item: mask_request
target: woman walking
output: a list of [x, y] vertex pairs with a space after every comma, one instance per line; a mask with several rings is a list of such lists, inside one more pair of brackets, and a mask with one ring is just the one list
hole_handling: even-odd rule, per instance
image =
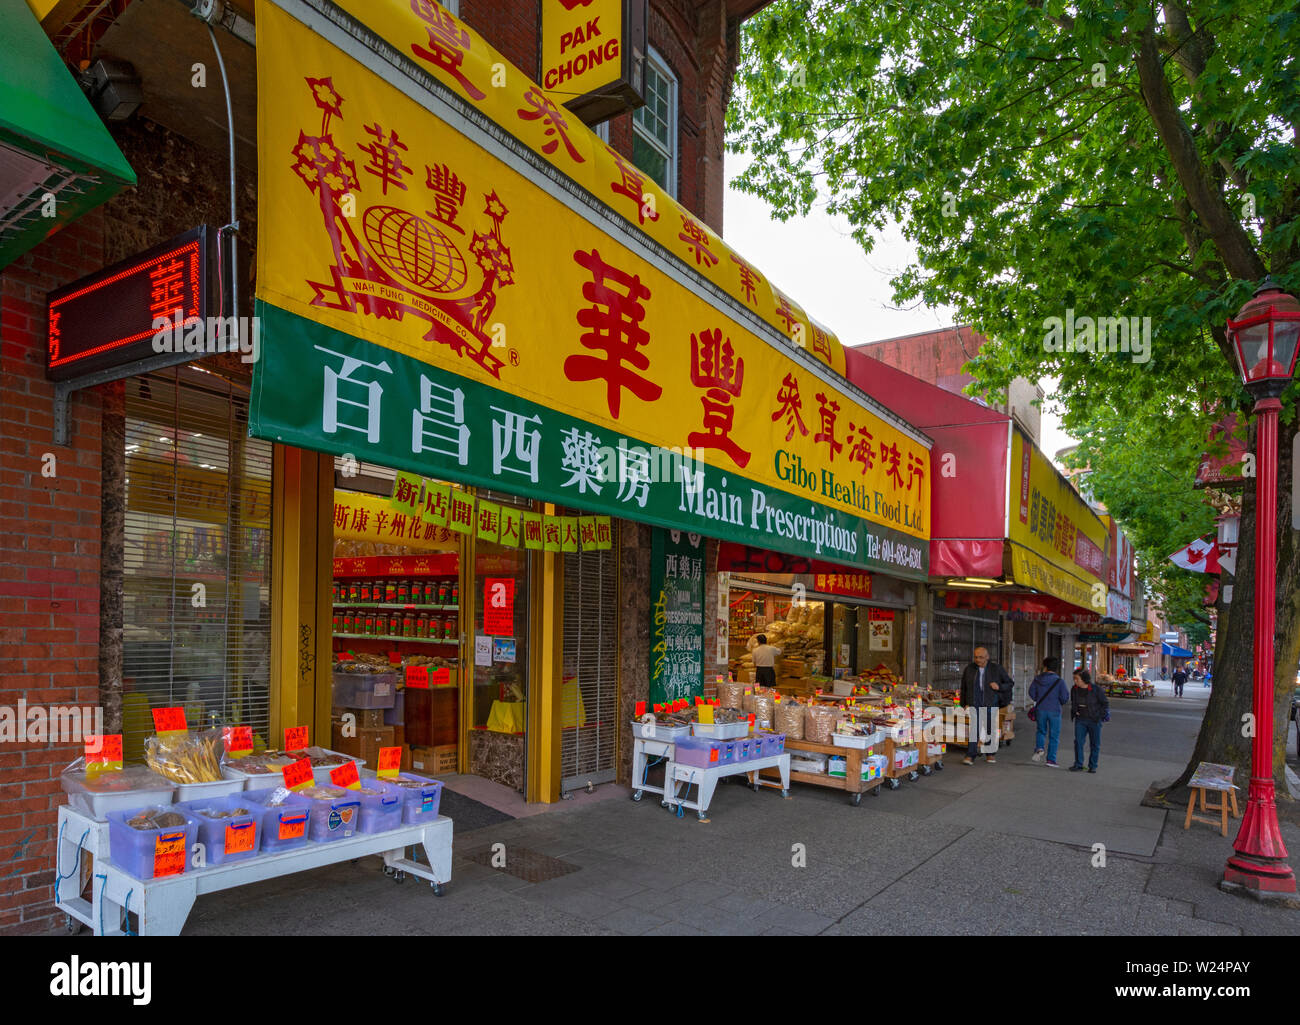
[[1029, 698], [1033, 701], [1032, 714], [1036, 723], [1035, 750], [1030, 760], [1042, 763], [1045, 754], [1047, 767], [1058, 767], [1057, 758], [1061, 727], [1062, 710], [1070, 701], [1070, 689], [1059, 675], [1060, 659], [1049, 656], [1042, 661], [1043, 670], [1032, 682], [1029, 689]]
[[1083, 753], [1086, 742], [1090, 743], [1088, 773], [1096, 773], [1098, 765], [1102, 723], [1109, 720], [1109, 704], [1104, 688], [1092, 682], [1090, 673], [1084, 669], [1075, 669], [1071, 694], [1071, 716], [1075, 723], [1075, 748], [1074, 763], [1069, 770], [1073, 772], [1083, 771]]

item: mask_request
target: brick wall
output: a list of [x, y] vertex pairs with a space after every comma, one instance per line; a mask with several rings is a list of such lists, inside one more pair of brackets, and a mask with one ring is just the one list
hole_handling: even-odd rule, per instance
[[[100, 395], [93, 389], [77, 393], [71, 402], [70, 446], [53, 445], [53, 387], [44, 377], [45, 293], [102, 266], [103, 217], [95, 212], [70, 225], [0, 273], [0, 510], [5, 526], [0, 536], [0, 704], [15, 710], [20, 698], [30, 705], [98, 706], [98, 572], [100, 548]], [[57, 774], [81, 752], [75, 744], [0, 743], [0, 933], [44, 932], [58, 924], [52, 904], [57, 806], [63, 802]]]

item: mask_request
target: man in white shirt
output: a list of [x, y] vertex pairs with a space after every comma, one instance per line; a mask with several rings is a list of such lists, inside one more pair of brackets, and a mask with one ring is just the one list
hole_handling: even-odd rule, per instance
[[776, 683], [775, 660], [781, 656], [783, 649], [777, 646], [768, 644], [766, 635], [753, 635], [747, 645], [748, 650], [752, 653], [755, 670], [755, 679], [758, 684], [769, 687], [774, 687]]

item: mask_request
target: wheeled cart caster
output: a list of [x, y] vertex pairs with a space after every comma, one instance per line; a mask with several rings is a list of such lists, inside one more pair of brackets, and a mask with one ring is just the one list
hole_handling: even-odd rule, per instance
[[431, 882], [431, 887], [433, 890], [435, 896], [440, 897], [444, 896], [445, 892], [445, 884], [438, 882]]
[[900, 785], [900, 781], [896, 778], [889, 778], [887, 781], [888, 788], [892, 791], [898, 789]]
[[404, 883], [407, 874], [403, 871], [397, 871], [393, 877], [395, 882], [399, 884]]
[[862, 793], [855, 793], [850, 796], [850, 802], [852, 806], [856, 807], [860, 805], [862, 797]]
[[641, 802], [643, 795], [643, 791], [639, 790], [633, 792], [631, 796], [631, 800], [635, 802]]
[[918, 771], [913, 770], [909, 772], [908, 777], [909, 782], [915, 782], [919, 777]]
[[934, 764], [933, 768], [938, 771], [942, 771], [944, 768], [943, 762], [939, 761]]
[[931, 775], [933, 770], [931, 766], [927, 765], [922, 767], [921, 772], [922, 775], [927, 777]]
[[72, 935], [77, 935], [81, 930], [83, 923], [68, 913], [65, 917], [65, 928], [68, 933]]

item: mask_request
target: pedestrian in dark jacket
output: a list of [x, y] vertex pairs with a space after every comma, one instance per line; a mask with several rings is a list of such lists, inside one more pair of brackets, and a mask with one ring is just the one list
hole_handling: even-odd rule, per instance
[[1092, 681], [1090, 673], [1083, 669], [1077, 669], [1074, 673], [1071, 695], [1071, 716], [1075, 724], [1075, 752], [1074, 763], [1069, 770], [1075, 772], [1083, 770], [1083, 754], [1085, 743], [1090, 743], [1088, 773], [1096, 773], [1098, 764], [1102, 723], [1109, 715], [1109, 704], [1104, 688]]
[[1175, 689], [1175, 695], [1181, 697], [1188, 677], [1186, 671], [1180, 667], [1173, 674], [1172, 678]]
[[1047, 767], [1058, 767], [1057, 756], [1060, 736], [1062, 710], [1070, 701], [1070, 689], [1059, 675], [1060, 659], [1049, 656], [1043, 660], [1043, 671], [1031, 683], [1028, 694], [1031, 701], [1035, 702], [1034, 711], [1036, 730], [1035, 750], [1031, 760], [1035, 762], [1042, 762], [1045, 754]]
[[987, 649], [979, 647], [974, 650], [972, 663], [964, 669], [961, 680], [961, 702], [968, 710], [968, 750], [962, 764], [972, 765], [982, 743], [987, 763], [994, 763], [999, 740], [999, 709], [1010, 703], [1014, 682], [1002, 667], [989, 661]]

